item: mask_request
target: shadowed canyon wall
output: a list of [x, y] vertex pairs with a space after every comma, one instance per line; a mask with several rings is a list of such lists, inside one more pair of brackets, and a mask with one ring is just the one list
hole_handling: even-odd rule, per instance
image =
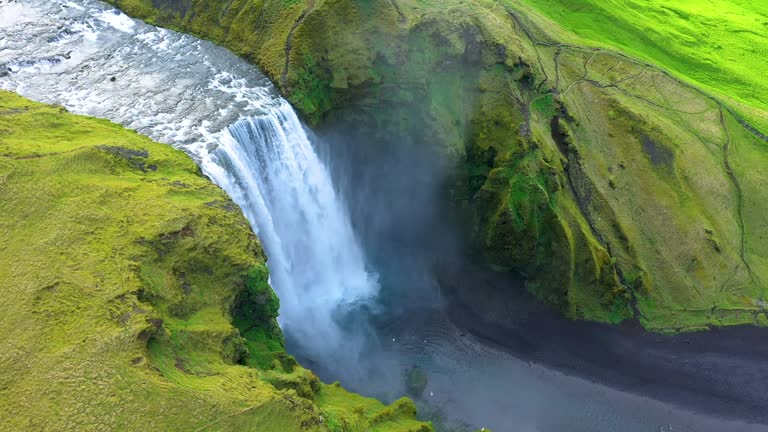
[[[212, 39], [259, 65], [326, 140], [338, 143], [350, 162], [342, 170], [349, 182], [368, 186], [348, 195], [358, 225], [373, 220], [369, 237], [383, 239], [409, 225], [415, 234], [403, 241], [431, 245], [458, 220], [469, 243], [448, 242], [495, 270], [522, 273], [529, 291], [571, 317], [615, 323], [632, 318], [653, 331], [677, 331], [746, 323], [766, 324], [765, 304], [768, 257], [765, 166], [768, 159], [765, 142], [718, 100], [651, 66], [610, 50], [560, 43], [555, 25], [512, 1], [449, 2], [322, 0], [294, 1], [114, 0], [126, 13]], [[406, 225], [404, 216], [425, 202], [421, 219]], [[388, 207], [403, 212], [378, 219]], [[446, 230], [428, 224], [446, 221]], [[417, 240], [425, 232], [430, 241]]]

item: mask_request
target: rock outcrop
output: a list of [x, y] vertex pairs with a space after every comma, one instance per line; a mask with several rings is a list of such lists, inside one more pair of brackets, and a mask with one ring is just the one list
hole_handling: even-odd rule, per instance
[[37, 103], [7, 92], [0, 92], [0, 291], [4, 297], [0, 308], [0, 422], [7, 431], [100, 431], [109, 430], [216, 431], [430, 431], [431, 427], [415, 420], [415, 406], [406, 398], [389, 406], [345, 391], [341, 386], [323, 384], [284, 351], [282, 335], [276, 321], [279, 303], [269, 285], [263, 250], [240, 210], [184, 153], [106, 121], [69, 114], [62, 108]]
[[451, 166], [450, 199], [468, 214], [467, 230], [477, 255], [496, 270], [521, 272], [531, 293], [559, 308], [570, 317], [616, 323], [633, 318], [649, 329], [672, 332], [746, 323], [765, 324], [768, 271], [768, 174], [768, 146], [720, 101], [649, 64], [606, 49], [561, 43], [558, 37], [565, 30], [546, 27], [542, 18], [502, 2], [482, 0], [419, 1], [291, 0], [230, 1], [218, 0], [111, 0], [128, 14], [216, 41], [259, 65], [314, 125], [354, 124], [361, 146], [395, 146], [392, 151], [408, 153], [409, 148], [429, 148], [442, 165]]

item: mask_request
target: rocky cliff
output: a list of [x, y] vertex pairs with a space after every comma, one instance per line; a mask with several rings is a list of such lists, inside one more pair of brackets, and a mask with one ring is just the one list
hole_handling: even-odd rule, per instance
[[467, 230], [476, 253], [493, 269], [522, 273], [531, 292], [574, 318], [616, 323], [633, 318], [652, 331], [677, 331], [746, 323], [765, 324], [768, 265], [767, 145], [762, 136], [717, 99], [648, 63], [611, 50], [563, 42], [567, 31], [514, 1], [305, 0], [111, 0], [128, 14], [214, 40], [258, 64], [314, 125], [354, 124], [360, 146], [387, 146], [400, 153], [427, 146], [451, 170], [450, 199], [468, 214]]
[[69, 114], [64, 109], [33, 102], [7, 92], [0, 92], [0, 290], [4, 296], [0, 309], [0, 422], [5, 430], [22, 431], [187, 430], [226, 431], [245, 430], [306, 431], [430, 431], [430, 426], [415, 420], [415, 406], [406, 398], [389, 406], [345, 391], [337, 385], [325, 385], [284, 351], [282, 335], [275, 320], [280, 303], [268, 285], [264, 253], [239, 208], [203, 175], [185, 154], [106, 121]]

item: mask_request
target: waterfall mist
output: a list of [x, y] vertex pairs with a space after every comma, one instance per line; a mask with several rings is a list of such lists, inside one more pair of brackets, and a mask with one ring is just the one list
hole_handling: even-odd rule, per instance
[[380, 275], [381, 293], [380, 302], [385, 308], [382, 312], [396, 315], [413, 309], [439, 308], [442, 298], [436, 278], [439, 268], [465, 260], [465, 245], [460, 214], [448, 197], [455, 172], [452, 165], [427, 142], [408, 142], [394, 134], [384, 138], [367, 136], [361, 126], [355, 123], [338, 122], [317, 131], [317, 136], [313, 141], [323, 161], [332, 173], [336, 187], [348, 206], [351, 222], [363, 245], [367, 256]]
[[[307, 364], [326, 381], [339, 380], [350, 389], [386, 400], [392, 400], [405, 394], [417, 398], [424, 413], [431, 411], [421, 404], [423, 394], [410, 388], [409, 372], [415, 369], [428, 370], [435, 366], [428, 350], [440, 343], [454, 340], [460, 333], [447, 322], [444, 296], [441, 279], [445, 274], [458, 275], [467, 258], [463, 216], [449, 196], [456, 179], [455, 161], [445, 157], [434, 138], [405, 129], [394, 128], [376, 132], [370, 125], [376, 122], [352, 115], [348, 118], [331, 119], [321, 128], [312, 131], [312, 142], [328, 170], [332, 173], [335, 187], [346, 203], [351, 224], [360, 240], [369, 263], [379, 274], [380, 292], [368, 319], [377, 343], [367, 344], [361, 355], [368, 373], [360, 377], [334, 373], [320, 364]], [[399, 106], [403, 116], [418, 115], [413, 106]]]

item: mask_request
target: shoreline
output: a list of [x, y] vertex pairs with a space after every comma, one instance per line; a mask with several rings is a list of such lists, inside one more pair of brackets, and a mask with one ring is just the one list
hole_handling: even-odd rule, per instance
[[471, 270], [460, 278], [449, 279], [466, 281], [462, 290], [441, 281], [446, 299], [446, 314], [455, 325], [492, 346], [525, 361], [536, 363], [564, 373], [636, 395], [650, 398], [688, 410], [729, 419], [737, 419], [759, 424], [768, 424], [768, 343], [768, 329], [746, 326], [718, 328], [705, 332], [665, 335], [647, 332], [635, 323], [616, 326], [591, 322], [570, 320], [535, 300], [518, 281], [507, 275]]

